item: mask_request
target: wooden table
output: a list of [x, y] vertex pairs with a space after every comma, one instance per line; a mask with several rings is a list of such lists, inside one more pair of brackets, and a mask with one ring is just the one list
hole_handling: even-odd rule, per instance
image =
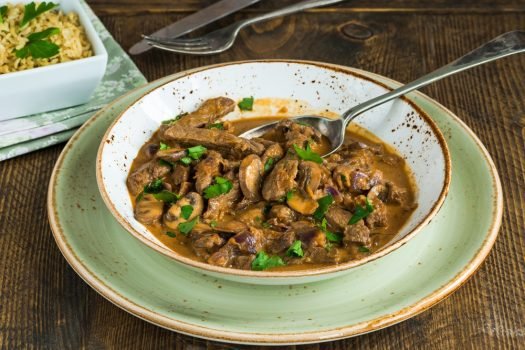
[[[331, 349], [370, 348], [375, 349], [430, 348], [454, 349], [525, 348], [525, 55], [508, 58], [455, 76], [424, 89], [427, 94], [451, 109], [477, 133], [492, 155], [503, 181], [505, 205], [502, 230], [492, 252], [477, 273], [459, 290], [440, 304], [407, 321], [377, 332], [337, 342], [296, 347], [302, 349]], [[335, 7], [319, 9], [257, 25], [243, 31], [232, 49], [220, 55], [204, 57], [184, 56], [154, 50], [133, 59], [149, 80], [191, 68], [226, 61], [261, 58], [287, 58], [317, 60], [357, 67], [407, 82], [446, 63], [498, 34], [515, 29], [525, 29], [525, 2], [521, 0], [373, 0], [354, 0]], [[233, 346], [203, 341], [171, 332], [147, 323], [120, 310], [88, 287], [67, 264], [55, 245], [47, 220], [45, 205], [47, 186], [52, 168], [64, 145], [60, 145], [0, 163], [0, 348], [101, 349], [105, 348], [126, 349], [229, 349]], [[119, 43], [127, 49], [138, 39], [140, 33], [149, 33], [212, 2], [208, 0], [108, 0], [90, 0], [90, 4]], [[234, 16], [239, 19], [294, 1], [264, 0], [258, 5]], [[233, 18], [225, 18], [216, 27], [230, 22]]]

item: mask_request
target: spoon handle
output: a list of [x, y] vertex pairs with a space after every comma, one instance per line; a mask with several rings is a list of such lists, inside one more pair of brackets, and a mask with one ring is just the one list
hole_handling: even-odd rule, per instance
[[512, 31], [499, 36], [452, 62], [420, 78], [387, 93], [371, 99], [348, 110], [342, 116], [345, 128], [349, 122], [362, 113], [392, 99], [396, 98], [416, 89], [420, 88], [438, 80], [479, 65], [511, 55], [516, 53], [525, 52], [525, 31]]

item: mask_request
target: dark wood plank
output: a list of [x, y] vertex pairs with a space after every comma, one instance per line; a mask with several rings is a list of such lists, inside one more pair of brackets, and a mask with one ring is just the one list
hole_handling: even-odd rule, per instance
[[[459, 2], [452, 0], [400, 0], [396, 1], [380, 0], [375, 1], [361, 0], [353, 0], [310, 11], [326, 12], [334, 10], [349, 12], [460, 12], [468, 13], [479, 12], [487, 13], [517, 11], [525, 11], [525, 4], [520, 0], [464, 0]], [[111, 13], [118, 14], [126, 13], [130, 14], [161, 13], [188, 13], [193, 12], [213, 3], [215, 0], [190, 0], [171, 2], [157, 0], [145, 2], [138, 0], [121, 1], [117, 0], [91, 0], [90, 3], [99, 14], [107, 14]], [[300, 0], [262, 0], [261, 2], [244, 10], [244, 12], [260, 12], [272, 10], [290, 4], [296, 3]]]
[[[525, 236], [525, 90], [525, 56], [515, 56], [462, 74], [427, 87], [424, 91], [458, 114], [479, 136], [493, 156], [503, 181], [505, 196], [505, 212], [502, 230], [490, 257], [468, 283], [444, 302], [409, 320], [389, 328], [351, 339], [319, 345], [297, 346], [296, 349], [388, 349], [411, 348], [462, 349], [524, 349], [525, 325]], [[61, 145], [0, 163], [0, 349], [22, 348], [155, 349], [163, 348], [186, 349], [248, 349], [253, 347], [223, 345], [177, 334], [146, 323], [112, 305], [86, 285], [65, 262], [55, 245], [47, 223], [45, 208], [47, 184], [52, 167], [62, 147]], [[271, 21], [245, 30], [231, 51], [215, 56], [193, 57], [155, 51], [133, 58], [149, 80], [182, 70], [225, 61], [261, 58], [290, 58], [319, 60], [362, 68], [405, 82], [438, 67], [500, 33], [523, 26], [525, 19], [524, 11], [508, 12], [500, 9], [522, 6], [522, 1], [479, 1], [480, 8], [495, 3], [494, 13], [430, 12], [349, 11], [313, 12]], [[184, 15], [180, 13], [116, 12], [139, 3], [134, 0], [121, 1], [113, 0], [101, 12], [103, 22], [126, 49], [136, 40], [137, 33], [151, 31]], [[157, 0], [151, 3], [151, 8], [177, 6], [191, 10], [208, 1], [187, 0], [173, 3]], [[368, 28], [374, 35], [360, 40], [355, 24]], [[435, 1], [432, 7], [453, 8], [457, 1]], [[393, 8], [399, 5], [417, 7], [416, 3], [406, 0], [387, 4]], [[462, 0], [456, 7], [467, 8], [474, 2]], [[364, 6], [364, 1], [356, 0], [347, 5]], [[103, 2], [98, 0], [96, 9], [104, 8]], [[237, 14], [236, 19], [250, 14]]]

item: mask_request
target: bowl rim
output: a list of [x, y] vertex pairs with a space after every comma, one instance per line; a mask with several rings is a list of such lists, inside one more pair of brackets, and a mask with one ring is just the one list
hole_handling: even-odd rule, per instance
[[448, 193], [451, 179], [451, 161], [449, 149], [444, 136], [438, 127], [429, 115], [413, 102], [404, 96], [400, 97], [406, 102], [419, 114], [430, 127], [438, 140], [445, 159], [443, 187], [438, 198], [427, 215], [420, 220], [414, 228], [398, 241], [364, 258], [346, 262], [341, 264], [302, 270], [282, 271], [261, 271], [243, 270], [216, 266], [188, 258], [164, 246], [151, 241], [141, 234], [119, 213], [110, 197], [106, 191], [102, 173], [102, 155], [107, 144], [107, 140], [114, 127], [128, 111], [146, 96], [155, 91], [163, 88], [172, 82], [203, 71], [229, 66], [236, 65], [259, 63], [289, 63], [314, 66], [321, 68], [352, 75], [380, 86], [388, 90], [392, 90], [390, 87], [374, 78], [361, 74], [359, 69], [344, 66], [321, 62], [305, 60], [279, 59], [261, 59], [259, 60], [249, 60], [226, 62], [197, 68], [178, 73], [170, 80], [144, 93], [122, 111], [110, 125], [102, 137], [96, 157], [96, 180], [102, 199], [113, 216], [125, 230], [145, 245], [187, 267], [211, 273], [248, 278], [282, 280], [293, 278], [328, 275], [361, 266], [384, 256], [396, 250], [405, 244], [424, 228], [440, 210]]
[[[23, 70], [0, 74], [0, 84], [3, 80], [7, 80], [34, 74], [42, 73], [62, 68], [67, 69], [65, 68], [81, 64], [86, 64], [92, 61], [96, 62], [101, 60], [107, 63], [108, 53], [99, 34], [96, 30], [84, 6], [84, 2], [76, 0], [60, 0], [58, 3], [58, 9], [61, 9], [62, 2], [69, 2], [77, 13], [80, 22], [85, 31], [93, 50], [93, 55], [88, 57], [80, 58], [75, 60], [57, 63]], [[92, 38], [89, 38], [89, 32], [93, 32]], [[0, 5], [4, 3], [4, 1], [0, 0]], [[5, 4], [9, 4], [9, 1], [5, 1]]]

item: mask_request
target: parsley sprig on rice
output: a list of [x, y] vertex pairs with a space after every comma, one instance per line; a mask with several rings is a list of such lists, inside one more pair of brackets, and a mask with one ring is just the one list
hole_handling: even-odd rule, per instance
[[51, 2], [33, 3], [25, 5], [20, 4], [0, 6], [0, 74], [18, 71], [89, 57], [93, 55], [92, 49], [84, 30], [81, 25], [77, 13], [66, 14], [56, 9], [57, 5]]

